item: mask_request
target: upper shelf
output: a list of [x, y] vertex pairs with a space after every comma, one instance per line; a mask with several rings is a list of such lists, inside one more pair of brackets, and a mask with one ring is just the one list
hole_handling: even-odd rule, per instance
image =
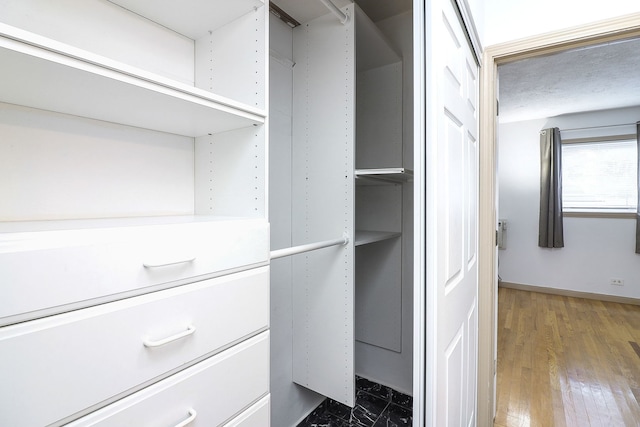
[[111, 2], [195, 40], [250, 11], [254, 8], [264, 6], [264, 0], [182, 0], [178, 1], [172, 0], [108, 0]]
[[375, 184], [385, 183], [398, 184], [409, 181], [413, 176], [413, 171], [403, 168], [381, 168], [377, 169], [358, 169], [355, 171], [355, 175], [358, 185]]
[[4, 24], [0, 24], [0, 101], [50, 111], [193, 137], [216, 133], [264, 123], [264, 111], [237, 102], [214, 94], [62, 43]]

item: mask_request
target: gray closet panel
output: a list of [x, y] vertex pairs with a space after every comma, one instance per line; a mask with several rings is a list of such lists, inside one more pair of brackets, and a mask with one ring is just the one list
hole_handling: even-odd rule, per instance
[[[340, 238], [346, 231], [351, 239], [347, 245], [328, 248], [295, 256], [293, 262], [293, 375], [295, 382], [350, 406], [354, 406], [354, 229], [355, 41], [353, 18], [343, 25], [332, 15], [327, 15], [301, 25], [294, 30], [294, 101], [293, 144], [293, 187], [292, 191], [293, 245], [298, 245]], [[353, 5], [343, 9], [353, 17]]]

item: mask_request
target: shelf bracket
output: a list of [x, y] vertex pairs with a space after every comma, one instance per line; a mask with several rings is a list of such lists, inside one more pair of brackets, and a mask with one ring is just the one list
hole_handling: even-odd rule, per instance
[[349, 16], [348, 14], [343, 12], [330, 0], [320, 0], [320, 2], [324, 4], [329, 10], [332, 13], [338, 18], [343, 25], [347, 23], [349, 20]]

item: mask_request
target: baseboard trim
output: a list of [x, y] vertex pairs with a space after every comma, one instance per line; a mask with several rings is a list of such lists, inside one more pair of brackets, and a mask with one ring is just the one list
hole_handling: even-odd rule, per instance
[[528, 285], [510, 282], [498, 281], [498, 287], [508, 288], [533, 292], [542, 293], [565, 296], [612, 302], [640, 306], [640, 299], [626, 297], [592, 293], [577, 291]]

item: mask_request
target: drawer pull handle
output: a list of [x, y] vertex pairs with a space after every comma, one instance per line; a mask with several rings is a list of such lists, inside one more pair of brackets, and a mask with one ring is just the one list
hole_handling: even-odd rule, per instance
[[193, 409], [191, 409], [187, 412], [189, 413], [189, 417], [175, 426], [176, 427], [184, 427], [192, 423], [195, 419], [197, 415], [197, 412]]
[[184, 331], [176, 334], [159, 340], [155, 340], [144, 339], [143, 343], [145, 347], [158, 347], [188, 336], [193, 334], [196, 330], [195, 326], [190, 326]]
[[163, 261], [147, 262], [143, 262], [143, 266], [146, 268], [152, 268], [168, 266], [172, 265], [185, 263], [189, 263], [195, 260], [197, 258], [195, 257], [191, 257], [185, 259], [173, 261], [169, 261], [167, 262]]

